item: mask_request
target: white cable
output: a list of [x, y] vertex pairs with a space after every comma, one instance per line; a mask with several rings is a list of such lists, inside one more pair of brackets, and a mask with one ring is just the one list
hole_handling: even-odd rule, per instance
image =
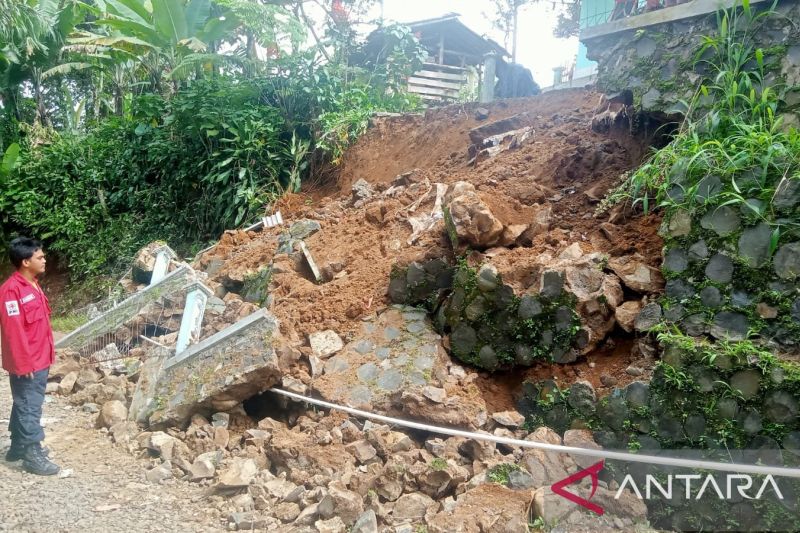
[[501, 437], [489, 434], [476, 433], [455, 429], [441, 427], [385, 416], [308, 397], [295, 393], [272, 387], [271, 391], [290, 398], [323, 407], [342, 411], [358, 417], [371, 419], [409, 428], [424, 430], [429, 432], [493, 442], [506, 445], [540, 449], [563, 453], [615, 460], [708, 470], [800, 478], [800, 468], [792, 468], [719, 462], [647, 455], [642, 455], [599, 449], [589, 449], [539, 442]]

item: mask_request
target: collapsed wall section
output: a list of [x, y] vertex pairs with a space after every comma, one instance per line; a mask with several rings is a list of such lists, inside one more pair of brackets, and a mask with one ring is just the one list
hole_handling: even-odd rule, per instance
[[151, 355], [143, 367], [129, 413], [131, 419], [154, 426], [180, 425], [196, 412], [206, 410], [227, 411], [246, 399], [262, 392], [278, 382], [281, 374], [275, 349], [275, 338], [278, 334], [278, 321], [265, 310], [260, 310], [179, 354], [180, 358], [169, 359], [171, 352], [164, 350]]

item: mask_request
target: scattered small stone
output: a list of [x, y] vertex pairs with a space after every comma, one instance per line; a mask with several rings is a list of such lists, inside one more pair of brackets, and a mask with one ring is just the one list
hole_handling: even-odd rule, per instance
[[410, 493], [402, 496], [398, 499], [394, 507], [393, 519], [400, 522], [411, 521], [417, 521], [423, 519], [428, 508], [435, 504], [434, 500], [424, 494], [418, 493]]
[[252, 482], [258, 472], [258, 467], [253, 459], [237, 457], [232, 460], [232, 464], [219, 475], [218, 489], [232, 489], [246, 487]]
[[305, 239], [317, 232], [322, 228], [318, 221], [307, 219], [302, 219], [292, 224], [289, 229], [289, 233], [293, 239]]
[[148, 482], [156, 484], [171, 478], [173, 477], [171, 463], [168, 461], [165, 462], [146, 472], [145, 477]]
[[612, 387], [616, 386], [618, 382], [617, 378], [614, 377], [606, 374], [604, 374], [600, 376], [600, 381], [603, 386], [608, 387]]
[[72, 392], [77, 380], [78, 376], [78, 371], [73, 371], [66, 374], [57, 385], [57, 392], [62, 395], [68, 395]]
[[629, 333], [634, 332], [636, 318], [640, 313], [642, 309], [642, 302], [637, 300], [633, 300], [631, 301], [627, 301], [617, 307], [614, 312], [617, 323], [623, 330]]
[[422, 392], [423, 396], [424, 396], [435, 403], [443, 403], [446, 397], [446, 393], [445, 389], [431, 386], [424, 386]]
[[344, 533], [347, 529], [345, 524], [340, 517], [336, 516], [328, 520], [319, 520], [314, 523], [314, 525], [318, 533]]
[[215, 464], [210, 460], [206, 458], [202, 458], [198, 457], [192, 464], [189, 471], [190, 479], [192, 481], [200, 481], [200, 480], [213, 478], [216, 472]]
[[307, 391], [307, 386], [297, 379], [293, 377], [289, 376], [284, 376], [281, 382], [283, 389], [287, 390], [287, 391], [302, 395], [305, 395]]
[[100, 409], [98, 405], [94, 403], [85, 403], [82, 407], [82, 411], [86, 413], [94, 414], [99, 412], [99, 408]]
[[377, 517], [374, 510], [368, 509], [355, 522], [350, 530], [350, 533], [378, 533]]
[[163, 457], [173, 450], [175, 438], [161, 431], [157, 431], [150, 434], [147, 439], [146, 443], [146, 447], [154, 453]]
[[362, 465], [374, 459], [377, 455], [377, 451], [367, 440], [358, 440], [347, 445], [346, 448]]
[[352, 197], [351, 201], [354, 204], [360, 201], [364, 201], [369, 199], [373, 196], [374, 192], [372, 187], [369, 182], [362, 178], [360, 178], [353, 184], [351, 189]]
[[314, 259], [311, 253], [306, 245], [304, 241], [300, 241], [299, 247], [308, 267], [309, 267], [315, 282], [320, 283], [323, 279], [321, 272]]
[[525, 417], [517, 411], [505, 411], [494, 413], [491, 416], [497, 423], [507, 427], [517, 428], [523, 425], [525, 421]]
[[264, 518], [259, 516], [253, 512], [250, 511], [246, 512], [235, 512], [230, 515], [228, 521], [232, 530], [265, 530], [268, 526], [268, 522]]
[[213, 427], [217, 427], [228, 428], [230, 421], [230, 413], [218, 412], [212, 415], [212, 419], [211, 423]]
[[625, 371], [628, 375], [635, 376], [640, 376], [644, 374], [644, 370], [638, 367], [631, 365], [626, 368]]
[[339, 351], [344, 347], [344, 343], [337, 333], [331, 330], [326, 330], [324, 331], [316, 332], [309, 335], [309, 341], [313, 355], [322, 359], [329, 357]]
[[96, 427], [101, 428], [108, 428], [120, 422], [124, 422], [127, 418], [128, 412], [125, 404], [118, 400], [112, 400], [103, 404], [96, 422]]
[[527, 490], [536, 488], [535, 480], [531, 474], [524, 470], [513, 470], [508, 475], [509, 480], [507, 486], [513, 490]]
[[[658, 293], [663, 289], [665, 281], [660, 271], [646, 264], [636, 256], [625, 256], [609, 259], [608, 266], [615, 273], [628, 288], [641, 293]], [[681, 266], [681, 264], [686, 262], [685, 257], [685, 252], [681, 250], [675, 249], [668, 256], [672, 262], [672, 267], [685, 270], [686, 266]]]

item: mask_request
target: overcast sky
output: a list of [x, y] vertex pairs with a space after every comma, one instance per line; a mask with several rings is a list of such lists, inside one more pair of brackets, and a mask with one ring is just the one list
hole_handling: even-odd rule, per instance
[[[542, 86], [551, 85], [553, 77], [552, 68], [570, 63], [577, 52], [577, 38], [567, 39], [558, 39], [553, 36], [553, 29], [556, 23], [557, 15], [552, 1], [543, 0], [521, 8], [519, 19], [519, 29], [517, 61], [533, 71], [534, 79]], [[384, 15], [386, 19], [398, 22], [404, 22], [437, 17], [450, 12], [460, 13], [462, 22], [481, 35], [486, 34], [503, 45], [503, 34], [492, 28], [491, 20], [486, 15], [492, 16], [493, 6], [491, 0], [384, 0]]]

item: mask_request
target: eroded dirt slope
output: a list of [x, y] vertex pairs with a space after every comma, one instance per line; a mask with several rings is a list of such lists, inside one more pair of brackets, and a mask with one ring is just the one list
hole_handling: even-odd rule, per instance
[[[503, 225], [526, 224], [546, 209], [549, 230], [535, 235], [528, 242], [484, 251], [505, 275], [504, 280], [521, 289], [530, 285], [530, 268], [543, 254], [556, 255], [577, 242], [584, 253], [601, 252], [612, 257], [638, 255], [641, 261], [658, 268], [662, 242], [656, 233], [660, 220], [653, 216], [624, 217], [618, 212], [595, 216], [597, 204], [625, 171], [637, 166], [646, 150], [642, 142], [626, 134], [603, 135], [592, 131], [590, 125], [600, 94], [585, 90], [569, 90], [491, 104], [485, 120], [476, 119], [476, 106], [453, 106], [428, 111], [421, 115], [381, 118], [349, 151], [342, 164], [337, 191], [313, 191], [285, 197], [277, 207], [289, 223], [305, 218], [318, 221], [322, 228], [304, 241], [321, 270], [325, 283], [315, 284], [297, 256], [275, 256], [271, 309], [280, 319], [284, 335], [302, 346], [309, 333], [332, 328], [346, 339], [357, 331], [362, 320], [388, 304], [387, 287], [392, 268], [412, 262], [453, 255], [441, 221], [411, 244], [412, 227], [408, 219], [433, 211], [437, 183], [470, 182]], [[273, 261], [282, 227], [258, 232], [227, 232], [217, 247], [202, 256], [199, 267], [212, 271], [212, 281], [231, 288]], [[533, 132], [532, 140], [477, 164], [469, 163], [470, 128], [522, 113]], [[626, 343], [621, 348], [613, 341], [576, 365], [553, 370], [532, 368], [527, 374], [561, 374], [566, 379], [588, 379], [601, 388], [600, 369], [593, 370], [596, 361], [625, 380], [624, 369], [635, 360]], [[374, 189], [370, 198], [356, 202], [350, 187], [363, 179]], [[479, 254], [470, 258], [478, 263], [483, 256]]]

